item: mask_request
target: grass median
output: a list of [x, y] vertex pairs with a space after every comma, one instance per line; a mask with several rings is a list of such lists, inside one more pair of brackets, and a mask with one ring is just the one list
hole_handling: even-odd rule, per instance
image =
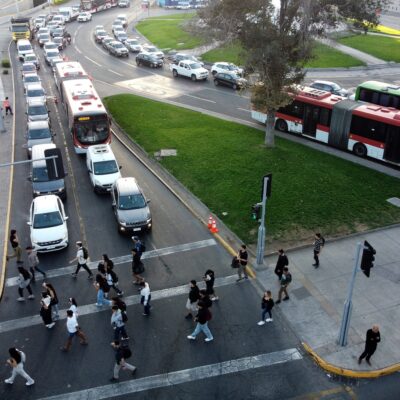
[[160, 163], [198, 197], [246, 243], [255, 243], [258, 225], [250, 217], [251, 205], [260, 201], [261, 181], [263, 174], [273, 173], [272, 196], [268, 202], [267, 221], [267, 240], [277, 242], [281, 245], [287, 245], [311, 239], [314, 231], [321, 231], [327, 236], [335, 236], [400, 222], [400, 209], [386, 202], [387, 198], [397, 196], [400, 191], [400, 181], [335, 157], [277, 137], [275, 150], [267, 150], [263, 145], [264, 133], [253, 128], [207, 116], [203, 114], [132, 95], [123, 94], [104, 98], [105, 103], [113, 117], [129, 136], [146, 150], [151, 158], [160, 149], [177, 149], [177, 156], [164, 158]]

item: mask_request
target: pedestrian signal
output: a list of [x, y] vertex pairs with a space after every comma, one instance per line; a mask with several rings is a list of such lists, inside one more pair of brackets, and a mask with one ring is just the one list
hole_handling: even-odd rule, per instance
[[375, 257], [373, 256], [376, 254], [376, 250], [366, 241], [364, 241], [364, 246], [362, 256], [361, 265], [361, 269], [366, 276], [370, 278], [370, 271], [372, 267], [373, 269]]

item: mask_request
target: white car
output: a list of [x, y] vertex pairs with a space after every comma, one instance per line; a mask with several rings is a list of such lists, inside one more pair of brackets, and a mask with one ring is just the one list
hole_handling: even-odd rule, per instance
[[112, 25], [112, 30], [113, 34], [115, 34], [115, 30], [120, 30], [124, 31], [124, 29], [120, 21], [118, 20], [119, 21], [115, 21]]
[[49, 50], [58, 50], [58, 45], [55, 43], [51, 41], [46, 43], [45, 43], [43, 47], [43, 49], [45, 52]]
[[57, 15], [56, 15], [52, 18], [51, 22], [54, 23], [55, 23], [61, 26], [65, 25], [65, 19], [63, 15], [59, 14]]
[[239, 67], [232, 63], [224, 62], [215, 62], [211, 68], [211, 71], [212, 75], [216, 75], [218, 73], [234, 73], [239, 77], [243, 76], [243, 69]]
[[59, 58], [60, 58], [60, 54], [58, 48], [54, 49], [51, 49], [44, 52], [44, 57], [47, 64], [48, 65], [50, 66], [51, 64], [52, 59]]
[[68, 232], [67, 223], [68, 217], [66, 216], [63, 204], [60, 198], [55, 195], [46, 195], [44, 196], [39, 196], [33, 199], [31, 204], [28, 224], [30, 227], [30, 236], [32, 247], [39, 252], [48, 252], [60, 250], [68, 246]]
[[127, 18], [125, 14], [121, 14], [117, 16], [115, 22], [120, 21], [122, 26], [125, 28], [127, 27], [128, 23], [128, 22]]
[[164, 59], [165, 56], [163, 52], [156, 47], [151, 45], [143, 45], [143, 52], [149, 53], [152, 55], [156, 56], [157, 58]]
[[83, 12], [78, 15], [77, 20], [79, 22], [88, 22], [92, 20], [92, 14], [88, 12]]
[[46, 102], [46, 95], [44, 90], [41, 84], [39, 83], [33, 83], [28, 85], [27, 84], [25, 95], [27, 103], [28, 102], [33, 99], [42, 100], [40, 101]]
[[39, 76], [35, 73], [28, 73], [24, 75], [23, 79], [24, 93], [25, 93], [27, 88], [29, 84], [35, 83], [39, 83], [40, 85], [41, 80]]
[[120, 169], [110, 145], [107, 144], [103, 145], [95, 145], [88, 148], [86, 155], [86, 163], [92, 185], [96, 193], [106, 193], [111, 191], [111, 187], [117, 179], [121, 177]]

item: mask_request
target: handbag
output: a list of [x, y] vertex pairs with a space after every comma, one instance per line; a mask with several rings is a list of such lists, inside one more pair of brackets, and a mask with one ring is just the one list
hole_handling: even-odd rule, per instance
[[239, 268], [239, 264], [240, 264], [238, 259], [237, 256], [234, 256], [231, 263], [231, 267], [234, 268]]

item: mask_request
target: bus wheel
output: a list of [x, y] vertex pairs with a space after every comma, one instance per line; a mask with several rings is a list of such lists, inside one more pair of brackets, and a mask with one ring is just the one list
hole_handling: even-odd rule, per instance
[[361, 143], [356, 143], [353, 148], [353, 153], [360, 157], [366, 157], [367, 155], [367, 149], [365, 145]]
[[278, 119], [276, 122], [276, 129], [279, 131], [283, 132], [287, 132], [288, 130], [288, 126], [286, 122], [287, 121], [281, 120], [283, 119]]

